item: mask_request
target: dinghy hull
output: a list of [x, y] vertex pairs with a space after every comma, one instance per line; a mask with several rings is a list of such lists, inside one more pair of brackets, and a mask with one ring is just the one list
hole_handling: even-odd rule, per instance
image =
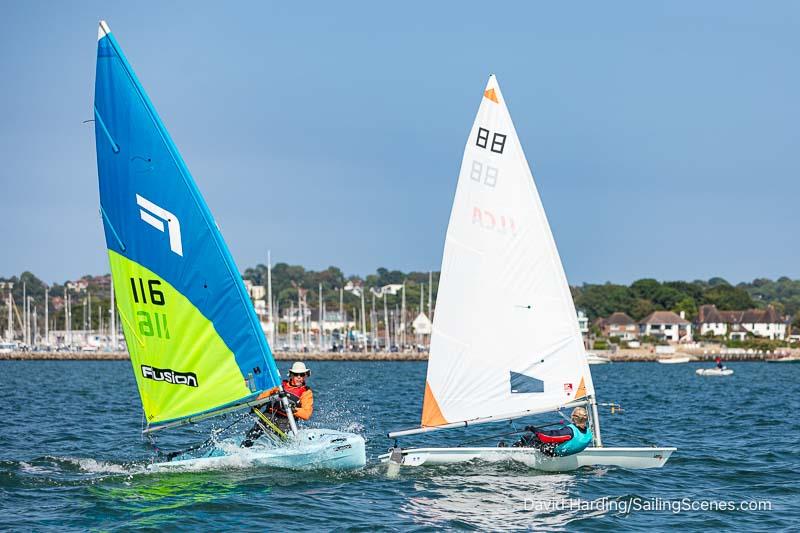
[[[630, 447], [618, 448], [607, 447], [597, 448], [591, 447], [578, 454], [564, 457], [549, 457], [532, 448], [459, 447], [457, 448], [421, 448], [400, 450], [402, 466], [430, 466], [463, 463], [477, 460], [490, 462], [507, 461], [514, 461], [536, 470], [552, 472], [572, 471], [582, 467], [601, 466], [614, 466], [631, 469], [658, 468], [662, 467], [677, 449], [669, 447], [634, 448]], [[392, 453], [379, 456], [381, 462], [390, 462]], [[399, 455], [395, 452], [395, 459]]]
[[682, 364], [687, 363], [691, 361], [691, 357], [675, 357], [677, 358], [658, 359], [657, 362], [661, 364]]
[[362, 468], [366, 465], [365, 440], [360, 435], [324, 429], [310, 429], [298, 431], [297, 441], [281, 446], [262, 445], [258, 443], [250, 448], [240, 448], [237, 442], [227, 442], [201, 456], [181, 456], [169, 462], [155, 463], [149, 466], [150, 470], [159, 471], [213, 470], [229, 468], [270, 467], [300, 470], [322, 469], [327, 470], [353, 470]]
[[731, 369], [722, 369], [722, 370], [715, 368], [707, 368], [705, 369], [697, 369], [696, 372], [697, 375], [702, 376], [722, 377], [727, 376], [734, 374], [734, 371]]

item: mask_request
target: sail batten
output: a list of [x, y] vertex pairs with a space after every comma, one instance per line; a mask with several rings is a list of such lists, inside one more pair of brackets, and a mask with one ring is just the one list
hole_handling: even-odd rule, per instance
[[529, 167], [495, 76], [490, 77], [464, 151], [445, 243], [423, 405], [422, 425], [430, 427], [464, 423], [470, 420], [494, 420], [508, 412], [527, 413], [561, 406], [593, 394], [593, 387], [572, 299], [557, 249]]
[[161, 120], [107, 25], [100, 23], [95, 88], [95, 131], [101, 210], [117, 304], [147, 422], [154, 427], [213, 414], [247, 402], [265, 390], [278, 386], [281, 378], [235, 264], [206, 203]]

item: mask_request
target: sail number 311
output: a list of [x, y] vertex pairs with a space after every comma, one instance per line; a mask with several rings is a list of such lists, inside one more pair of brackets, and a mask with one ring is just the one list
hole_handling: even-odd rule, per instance
[[[135, 303], [151, 304], [158, 306], [163, 306], [166, 304], [164, 294], [159, 288], [161, 284], [161, 280], [145, 280], [141, 278], [130, 278], [133, 299]], [[150, 312], [141, 310], [136, 312], [138, 328], [142, 335], [150, 337], [154, 336], [169, 340], [170, 336], [166, 313]]]

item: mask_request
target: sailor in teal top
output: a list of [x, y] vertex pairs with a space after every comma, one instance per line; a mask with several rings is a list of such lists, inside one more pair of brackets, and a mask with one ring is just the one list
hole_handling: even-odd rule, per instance
[[571, 423], [567, 424], [560, 428], [553, 430], [544, 430], [531, 425], [525, 428], [528, 432], [513, 446], [520, 447], [535, 447], [547, 455], [554, 456], [566, 456], [582, 452], [592, 441], [592, 433], [588, 426], [588, 415], [584, 407], [578, 407], [573, 410], [571, 417]]

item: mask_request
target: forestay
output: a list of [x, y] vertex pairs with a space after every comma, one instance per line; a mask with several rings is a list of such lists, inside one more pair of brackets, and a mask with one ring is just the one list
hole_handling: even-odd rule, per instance
[[254, 399], [256, 395], [279, 384], [279, 374], [238, 271], [207, 206], [194, 181], [150, 101], [105, 23], [99, 29], [95, 93], [95, 127], [101, 210], [118, 307], [133, 368], [149, 427], [210, 413]]
[[490, 77], [465, 149], [446, 238], [423, 405], [422, 425], [428, 427], [529, 411], [544, 412], [595, 394], [573, 303], [563, 268], [531, 173], [497, 81]]

